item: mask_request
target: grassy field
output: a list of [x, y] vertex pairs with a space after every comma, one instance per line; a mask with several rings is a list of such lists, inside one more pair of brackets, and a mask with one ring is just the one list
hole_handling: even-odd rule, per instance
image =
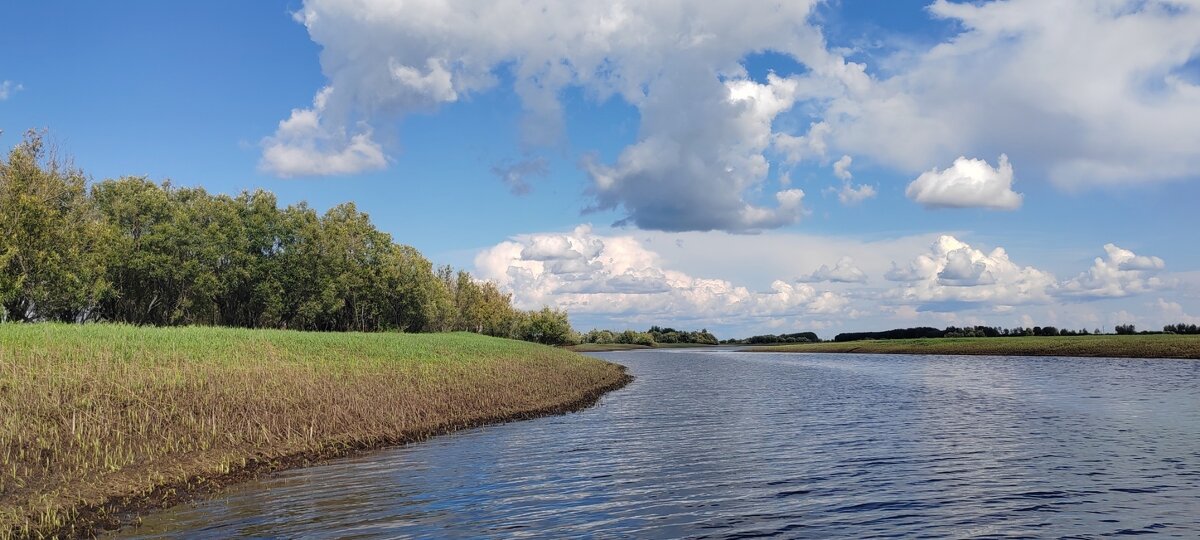
[[460, 428], [574, 409], [594, 401], [601, 393], [629, 381], [622, 367], [557, 348], [467, 334], [357, 334], [199, 328], [145, 328], [103, 325], [0, 325], [0, 536], [87, 535], [93, 526], [111, 526], [131, 519], [129, 511], [167, 505], [246, 476], [375, 447], [408, 442]]
[[830, 342], [749, 347], [745, 350], [757, 352], [870, 353], [904, 354], [979, 355], [1043, 356], [1107, 357], [1162, 358], [1187, 358], [1200, 359], [1200, 335], [1165, 335], [1104, 335], [1057, 337], [949, 338], [874, 340], [847, 342]]
[[668, 343], [656, 344], [652, 346], [633, 344], [617, 344], [619, 343], [607, 344], [585, 343], [566, 347], [568, 349], [577, 352], [603, 352], [633, 350], [663, 348], [697, 348], [710, 347], [713, 345], [694, 343]]

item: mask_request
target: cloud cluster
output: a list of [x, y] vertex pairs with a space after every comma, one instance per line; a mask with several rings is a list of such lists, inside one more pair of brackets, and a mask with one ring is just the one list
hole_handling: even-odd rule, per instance
[[809, 283], [820, 282], [853, 283], [864, 283], [868, 280], [865, 272], [855, 266], [852, 258], [848, 257], [841, 257], [832, 269], [827, 265], [821, 265], [819, 269], [807, 276], [801, 277], [797, 281]]
[[[893, 50], [871, 67], [845, 60], [852, 50], [829, 46], [810, 13], [818, 0], [725, 2], [643, 2], [504, 0], [468, 4], [448, 1], [306, 0], [296, 17], [322, 49], [321, 66], [329, 82], [309, 108], [296, 109], [263, 144], [262, 169], [283, 176], [346, 174], [385, 167], [389, 158], [372, 135], [414, 111], [427, 111], [510, 82], [524, 109], [521, 131], [526, 144], [555, 144], [564, 134], [562, 93], [571, 87], [596, 103], [616, 98], [638, 110], [637, 138], [612, 159], [583, 158], [593, 208], [625, 212], [627, 224], [663, 231], [756, 231], [793, 224], [804, 215], [799, 192], [765, 190], [772, 159], [825, 162], [838, 154], [859, 155], [906, 174], [924, 173], [909, 188], [910, 197], [929, 206], [984, 206], [1009, 210], [1020, 205], [1006, 158], [994, 169], [981, 160], [961, 158], [944, 171], [936, 169], [958, 156], [1007, 155], [1021, 165], [1023, 178], [1051, 180], [1072, 187], [1191, 178], [1200, 167], [1200, 88], [1195, 71], [1200, 42], [1200, 4], [1175, 0], [1017, 0], [972, 3], [937, 0], [927, 8], [930, 16], [952, 23], [957, 33], [932, 47]], [[752, 78], [744, 65], [748, 56], [769, 51], [804, 67], [798, 73]], [[850, 185], [847, 161], [838, 198], [847, 205], [873, 196], [875, 187]], [[783, 127], [807, 126], [793, 133]]]
[[819, 291], [807, 284], [790, 284], [781, 280], [772, 282], [768, 291], [756, 292], [726, 280], [698, 277], [666, 267], [662, 258], [631, 236], [600, 236], [587, 226], [581, 226], [568, 233], [544, 233], [521, 236], [487, 249], [476, 255], [475, 266], [479, 277], [492, 280], [513, 293], [516, 304], [524, 309], [552, 305], [568, 309], [573, 314], [636, 315], [645, 317], [712, 319], [740, 319], [764, 317], [800, 316], [835, 313], [847, 305], [848, 299], [832, 291]]
[[1012, 190], [1013, 169], [1006, 155], [1001, 154], [997, 168], [992, 168], [985, 160], [960, 157], [955, 160], [952, 166], [940, 171], [935, 168], [923, 173], [907, 187], [906, 194], [909, 198], [929, 208], [962, 208], [975, 207], [1005, 210], [1014, 210], [1020, 207], [1023, 196]]
[[1050, 301], [1058, 282], [1052, 274], [1029, 266], [1021, 266], [1010, 260], [1006, 251], [998, 246], [987, 254], [952, 236], [944, 235], [937, 239], [927, 252], [919, 255], [903, 266], [894, 265], [884, 278], [902, 284], [889, 292], [889, 297], [902, 302], [915, 304], [958, 303], [986, 303], [998, 305], [1010, 305]]
[[1089, 270], [1069, 280], [1059, 281], [1054, 275], [1031, 266], [1021, 266], [1011, 261], [1006, 251], [998, 246], [987, 254], [949, 235], [941, 237], [924, 253], [902, 266], [895, 264], [885, 276], [888, 280], [904, 283], [900, 288], [890, 291], [889, 296], [907, 303], [926, 304], [986, 303], [997, 306], [1008, 306], [1033, 303], [1046, 303], [1056, 299], [1086, 299], [1126, 297], [1164, 288], [1168, 283], [1154, 274], [1166, 268], [1162, 258], [1139, 255], [1111, 244], [1104, 245], [1106, 257], [1097, 257]]
[[[476, 274], [512, 292], [517, 305], [527, 309], [550, 305], [568, 309], [573, 315], [617, 327], [631, 320], [663, 322], [685, 320], [708, 326], [730, 325], [753, 328], [832, 327], [866, 318], [891, 319], [877, 324], [996, 324], [994, 316], [1005, 316], [1008, 325], [1018, 325], [1034, 309], [1040, 310], [1036, 324], [1110, 324], [1089, 305], [1098, 299], [1130, 297], [1168, 287], [1163, 259], [1138, 254], [1109, 244], [1093, 268], [1072, 279], [1060, 280], [1051, 272], [1013, 261], [1003, 247], [983, 251], [951, 235], [941, 235], [921, 249], [916, 237], [873, 243], [840, 238], [826, 244], [819, 238], [774, 233], [753, 237], [706, 233], [647, 233], [638, 239], [623, 231], [599, 233], [587, 225], [569, 232], [532, 234], [516, 237], [480, 252], [475, 259]], [[810, 267], [812, 258], [839, 248], [855, 256], [841, 256], [833, 266], [826, 264], [790, 283], [769, 275], [755, 276], [744, 272], [745, 265], [713, 266], [706, 259], [715, 248], [726, 259], [767, 261], [781, 252], [798, 254], [794, 259], [773, 261], [769, 268]], [[867, 275], [884, 274], [886, 284], [869, 284]], [[903, 254], [903, 264], [894, 263], [896, 254]], [[708, 237], [709, 242], [691, 241], [698, 236]], [[749, 283], [760, 283], [758, 292]], [[725, 245], [726, 237], [737, 244]]]
[[1103, 246], [1107, 256], [1095, 258], [1092, 268], [1063, 284], [1062, 295], [1086, 298], [1116, 298], [1138, 294], [1162, 288], [1167, 284], [1155, 274], [1165, 268], [1165, 262], [1159, 257], [1137, 255], [1133, 252], [1116, 246], [1110, 243]]

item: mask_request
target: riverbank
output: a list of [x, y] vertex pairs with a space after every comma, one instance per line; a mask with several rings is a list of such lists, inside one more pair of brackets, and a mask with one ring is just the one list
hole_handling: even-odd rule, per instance
[[1157, 334], [1153, 335], [1115, 335], [979, 338], [942, 338], [875, 340], [812, 343], [749, 347], [742, 350], [754, 352], [843, 353], [1024, 356], [1113, 357], [1200, 359], [1200, 335]]
[[681, 348], [700, 348], [713, 347], [714, 345], [695, 343], [664, 343], [652, 345], [629, 344], [619, 343], [602, 344], [592, 343], [586, 343], [564, 347], [567, 349], [576, 352], [584, 353], [589, 352], [606, 352], [648, 349]]
[[255, 475], [380, 447], [406, 443], [468, 427], [571, 411], [591, 405], [604, 393], [630, 381], [623, 367], [556, 348], [471, 334], [318, 333], [210, 328], [148, 328], [102, 325], [0, 325], [0, 536], [89, 536], [93, 530], [135, 522], [139, 512], [171, 505]]

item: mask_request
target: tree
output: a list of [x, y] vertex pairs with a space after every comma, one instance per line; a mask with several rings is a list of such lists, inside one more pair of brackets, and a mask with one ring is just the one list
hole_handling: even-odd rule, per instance
[[41, 133], [30, 131], [0, 164], [0, 308], [0, 319], [23, 321], [45, 320], [80, 321], [94, 317], [93, 307], [110, 289], [104, 277], [104, 254], [108, 248], [108, 229], [95, 213], [86, 196], [86, 179], [81, 171], [63, 163], [46, 147]]
[[530, 312], [522, 323], [521, 339], [549, 345], [564, 345], [570, 343], [573, 332], [569, 323], [568, 317], [565, 311], [544, 307], [540, 310]]

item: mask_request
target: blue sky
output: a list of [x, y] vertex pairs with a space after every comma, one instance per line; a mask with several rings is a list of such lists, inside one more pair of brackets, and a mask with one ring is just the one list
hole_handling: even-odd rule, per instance
[[[569, 309], [577, 326], [623, 327], [651, 322], [712, 327], [729, 334], [814, 328], [821, 332], [925, 324], [1050, 324], [1109, 328], [1124, 321], [1149, 327], [1200, 316], [1200, 254], [1193, 231], [1200, 229], [1200, 14], [1165, 1], [997, 2], [961, 5], [944, 2], [797, 2], [783, 10], [754, 2], [732, 14], [719, 4], [551, 3], [542, 11], [531, 4], [316, 2], [99, 3], [39, 2], [5, 4], [0, 45], [10, 52], [0, 59], [0, 145], [12, 146], [26, 128], [43, 128], [95, 179], [137, 174], [230, 193], [261, 187], [321, 209], [351, 199], [397, 240], [508, 287], [523, 306], [554, 305]], [[824, 280], [845, 256], [866, 280]], [[905, 280], [887, 278], [924, 255], [931, 266]], [[521, 172], [528, 191], [517, 195], [501, 177], [506, 170]], [[858, 202], [838, 197], [857, 188]]]

